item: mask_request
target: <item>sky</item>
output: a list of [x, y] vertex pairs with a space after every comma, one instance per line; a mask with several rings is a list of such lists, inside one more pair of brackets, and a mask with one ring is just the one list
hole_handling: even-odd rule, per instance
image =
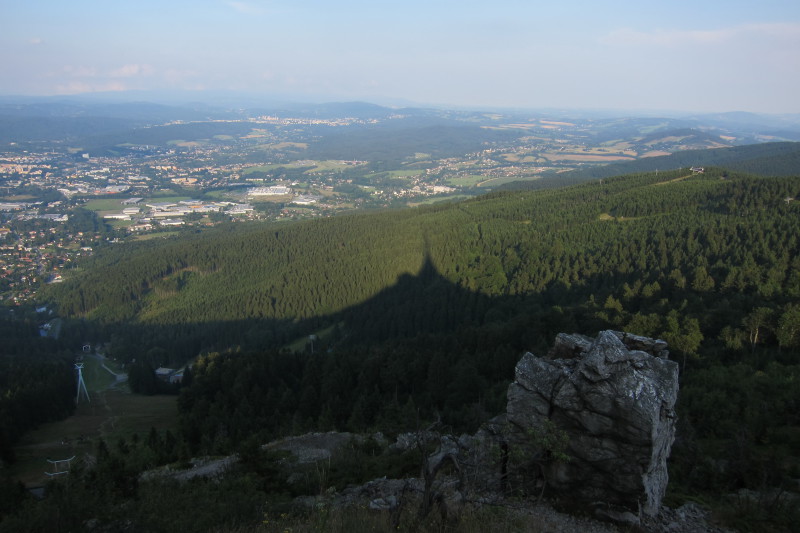
[[295, 96], [298, 100], [400, 102], [459, 107], [592, 109], [656, 111], [800, 113], [800, 2], [793, 0], [580, 0], [407, 0], [403, 2], [353, 0], [0, 0], [0, 95], [53, 95], [124, 91], [224, 91]]

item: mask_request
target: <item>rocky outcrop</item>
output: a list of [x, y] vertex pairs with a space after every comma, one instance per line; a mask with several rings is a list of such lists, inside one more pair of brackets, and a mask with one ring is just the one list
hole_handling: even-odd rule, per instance
[[[678, 365], [668, 359], [667, 344], [663, 341], [606, 330], [594, 338], [576, 334], [560, 334], [545, 358], [526, 353], [517, 364], [515, 381], [509, 386], [506, 412], [485, 423], [476, 434], [457, 437], [440, 432], [437, 423], [423, 431], [401, 434], [391, 445], [380, 433], [371, 436], [343, 433], [313, 433], [265, 444], [264, 450], [288, 452], [294, 458], [284, 461], [286, 482], [296, 488], [311, 484], [318, 495], [299, 497], [295, 503], [311, 508], [330, 505], [341, 507], [358, 505], [391, 514], [393, 523], [405, 513], [414, 513], [419, 521], [435, 510], [447, 521], [469, 507], [505, 506], [510, 500], [521, 514], [539, 517], [557, 516], [547, 531], [612, 531], [616, 528], [586, 521], [579, 528], [574, 520], [549, 509], [540, 496], [557, 496], [563, 506], [575, 503], [594, 508], [597, 513], [627, 527], [633, 525], [652, 532], [681, 532], [716, 531], [693, 509], [673, 511], [661, 506], [668, 480], [666, 461], [675, 435], [675, 406], [678, 390]], [[327, 489], [321, 494], [328, 468], [368, 442], [377, 445], [391, 461], [411, 459], [419, 465], [419, 477], [402, 479], [379, 478], [362, 485]]]
[[271, 442], [263, 446], [263, 449], [270, 451], [287, 451], [294, 457], [297, 465], [312, 464], [318, 461], [327, 460], [338, 451], [345, 449], [350, 443], [355, 442], [362, 443], [367, 436], [344, 432], [328, 432], [326, 433], [309, 433], [298, 436], [294, 436]]
[[603, 331], [594, 339], [578, 335], [560, 334], [548, 357], [540, 358], [527, 352], [518, 363], [514, 382], [509, 386], [507, 416], [510, 428], [508, 439], [511, 444], [541, 455], [543, 446], [550, 455], [549, 460], [540, 462], [547, 486], [578, 501], [606, 509], [610, 515], [654, 516], [658, 514], [668, 481], [666, 462], [674, 439], [676, 419], [674, 409], [678, 391], [678, 364], [667, 359], [666, 342], [612, 331]]

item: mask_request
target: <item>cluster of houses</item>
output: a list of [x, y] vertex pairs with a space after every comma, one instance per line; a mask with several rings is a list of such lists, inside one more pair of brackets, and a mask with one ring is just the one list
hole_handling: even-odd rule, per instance
[[0, 227], [0, 300], [17, 304], [28, 300], [33, 297], [40, 283], [57, 283], [62, 280], [61, 271], [75, 258], [92, 254], [92, 248], [86, 244], [95, 239], [95, 235], [85, 235], [81, 232], [70, 234], [61, 233], [55, 228], [41, 228], [24, 232], [15, 232], [7, 227]]

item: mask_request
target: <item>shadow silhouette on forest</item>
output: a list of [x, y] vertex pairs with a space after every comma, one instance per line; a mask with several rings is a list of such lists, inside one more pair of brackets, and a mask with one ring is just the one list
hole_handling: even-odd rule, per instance
[[90, 340], [96, 343], [112, 343], [112, 354], [128, 360], [156, 348], [166, 351], [171, 365], [179, 364], [203, 352], [241, 348], [248, 351], [284, 348], [300, 339], [328, 330], [328, 334], [319, 339], [320, 344], [343, 346], [412, 337], [422, 334], [443, 334], [462, 327], [477, 327], [484, 322], [486, 312], [504, 301], [512, 302], [517, 298], [493, 297], [461, 287], [438, 272], [428, 252], [417, 274], [400, 274], [394, 284], [383, 289], [367, 300], [337, 312], [299, 319], [248, 318], [243, 320], [164, 324], [113, 323], [104, 325], [88, 320], [74, 321], [65, 329], [64, 342], [78, 345]]
[[153, 365], [178, 366], [202, 353], [229, 350], [256, 351], [287, 348], [312, 335], [319, 335], [315, 349], [337, 349], [425, 336], [450, 336], [456, 332], [500, 328], [517, 337], [502, 340], [523, 350], [548, 348], [557, 333], [577, 331], [590, 334], [609, 325], [578, 309], [563, 313], [562, 308], [582, 306], [592, 294], [602, 298], [625, 282], [621, 274], [601, 273], [568, 287], [562, 282], [552, 282], [544, 291], [515, 295], [489, 295], [466, 288], [440, 274], [427, 249], [417, 274], [400, 274], [394, 283], [364, 301], [337, 312], [300, 319], [276, 319], [254, 318], [239, 320], [161, 325], [128, 323], [101, 325], [87, 320], [72, 323], [64, 341], [78, 344], [90, 340], [96, 343], [110, 342], [112, 355], [126, 362], [150, 353]]

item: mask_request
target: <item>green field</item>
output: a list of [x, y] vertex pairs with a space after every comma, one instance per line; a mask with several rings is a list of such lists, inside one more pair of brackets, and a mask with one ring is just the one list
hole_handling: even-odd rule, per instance
[[350, 166], [340, 160], [324, 160], [320, 161], [313, 161], [316, 165], [315, 167], [305, 171], [305, 173], [312, 173], [325, 171], [332, 170], [336, 170], [349, 167]]
[[[83, 207], [88, 210], [93, 211], [99, 214], [117, 213], [121, 212], [124, 207], [121, 203], [129, 197], [117, 197], [111, 198], [101, 198], [88, 200]], [[189, 196], [176, 196], [178, 195], [162, 196], [155, 195], [144, 199], [144, 202], [150, 201], [165, 202], [178, 202], [182, 200], [188, 200]]]
[[232, 200], [241, 201], [243, 196], [245, 196], [246, 189], [242, 188], [236, 189], [221, 189], [217, 190], [209, 191], [204, 194], [204, 198], [208, 199], [219, 200], [226, 200], [224, 201]]
[[194, 147], [206, 145], [209, 141], [207, 139], [203, 139], [192, 141], [188, 141], [180, 139], [173, 140], [167, 141], [167, 145], [173, 146], [186, 147]]
[[534, 177], [520, 176], [509, 176], [505, 177], [489, 178], [477, 184], [478, 187], [485, 187], [490, 188], [497, 187], [504, 184], [519, 181], [530, 181], [540, 179], [538, 176]]
[[83, 207], [88, 210], [104, 214], [106, 213], [119, 212], [123, 209], [123, 207], [121, 202], [128, 198], [114, 197], [116, 198], [111, 198], [93, 199], [86, 202]]
[[472, 196], [464, 194], [454, 194], [452, 195], [442, 196], [438, 195], [420, 200], [416, 200], [408, 203], [409, 207], [414, 207], [420, 205], [426, 205], [435, 204], [441, 202], [448, 202], [465, 199], [472, 198]]
[[135, 221], [129, 220], [105, 220], [105, 223], [114, 229], [120, 229], [127, 228], [133, 225]]
[[424, 173], [419, 170], [394, 170], [392, 171], [384, 171], [377, 173], [368, 174], [365, 178], [385, 177], [400, 178], [404, 178], [420, 176]]
[[256, 172], [268, 172], [276, 169], [281, 167], [285, 167], [286, 165], [271, 164], [269, 165], [262, 165], [250, 167], [242, 171], [242, 177]]
[[[81, 396], [75, 415], [65, 420], [44, 425], [24, 437], [17, 452], [21, 460], [14, 468], [20, 468], [26, 472], [31, 469], [38, 475], [39, 465], [42, 461], [40, 450], [51, 452], [45, 457], [58, 457], [62, 450], [90, 451], [91, 440], [96, 437], [115, 438], [135, 432], [149, 431], [150, 425], [163, 426], [165, 421], [158, 421], [164, 409], [163, 400], [152, 401], [152, 397], [134, 396], [130, 392], [125, 379], [118, 379], [116, 375], [124, 376], [124, 370], [114, 361], [99, 356], [86, 354], [81, 360], [83, 365], [82, 374], [90, 398], [88, 402]], [[170, 421], [174, 418], [170, 409], [167, 413]], [[174, 403], [174, 398], [170, 397], [170, 403]]]
[[425, 173], [419, 170], [397, 170], [393, 171], [390, 171], [387, 173], [393, 177], [414, 177], [421, 176]]
[[455, 187], [475, 187], [480, 183], [487, 180], [487, 176], [477, 175], [467, 175], [469, 176], [458, 177], [454, 177], [447, 179], [447, 185]]
[[36, 199], [36, 197], [31, 195], [26, 195], [16, 195], [0, 197], [1, 201], [14, 202], [23, 202]]
[[93, 357], [84, 357], [83, 362], [83, 375], [86, 386], [88, 390], [94, 393], [108, 389], [116, 380], [112, 374], [103, 368], [104, 361]]

